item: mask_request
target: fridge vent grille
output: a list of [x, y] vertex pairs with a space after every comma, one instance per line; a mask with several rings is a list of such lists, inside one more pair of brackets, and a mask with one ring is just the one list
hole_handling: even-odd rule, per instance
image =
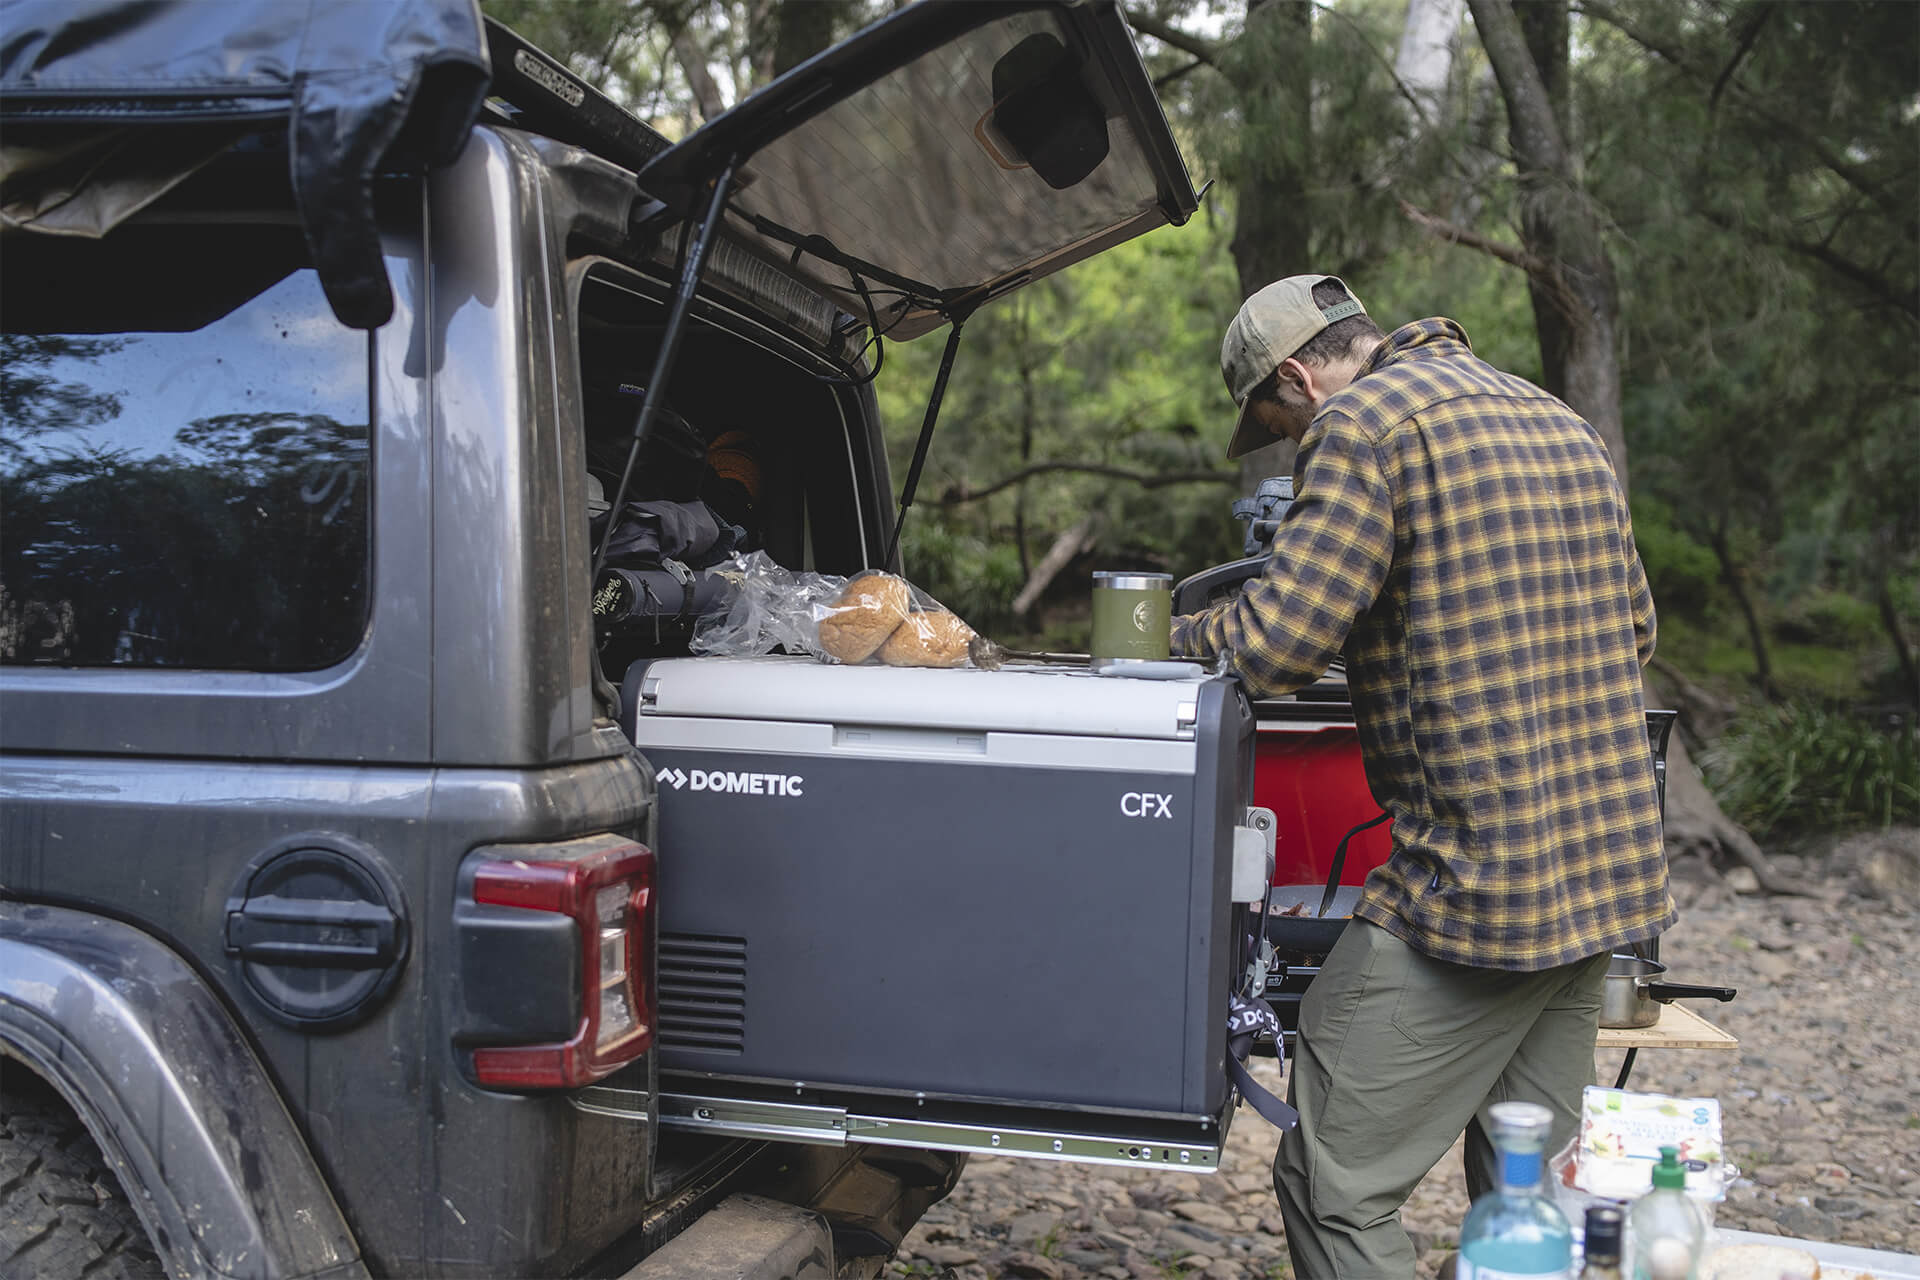
[[737, 1055], [744, 1051], [746, 975], [746, 939], [707, 935], [663, 933], [658, 948], [660, 1044], [665, 1048]]

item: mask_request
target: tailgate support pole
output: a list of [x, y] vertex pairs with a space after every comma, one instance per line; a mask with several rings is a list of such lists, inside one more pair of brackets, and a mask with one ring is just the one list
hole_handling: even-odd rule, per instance
[[964, 323], [971, 311], [970, 307], [964, 310], [956, 308], [949, 311], [952, 323], [949, 335], [930, 395], [923, 422], [899, 503], [898, 516], [881, 567], [890, 571], [899, 545], [907, 510], [912, 504], [924, 466], [935, 426], [955, 360]]
[[690, 308], [740, 161], [731, 158], [715, 177], [709, 199], [677, 282], [662, 340], [633, 431], [632, 440], [620, 481], [607, 514], [607, 522], [594, 558], [590, 583], [597, 583], [604, 568], [610, 541], [619, 521], [636, 463], [665, 395], [665, 388], [674, 368]]

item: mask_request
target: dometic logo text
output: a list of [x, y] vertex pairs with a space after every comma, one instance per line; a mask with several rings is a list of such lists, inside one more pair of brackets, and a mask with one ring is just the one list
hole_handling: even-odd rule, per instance
[[803, 795], [804, 776], [717, 770], [697, 770], [684, 771], [670, 767], [657, 775], [660, 782], [678, 789], [752, 795], [799, 797]]

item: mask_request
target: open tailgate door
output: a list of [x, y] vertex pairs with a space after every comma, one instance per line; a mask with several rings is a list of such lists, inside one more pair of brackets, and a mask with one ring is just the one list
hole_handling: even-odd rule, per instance
[[813, 281], [883, 336], [904, 340], [930, 331], [986, 301], [1168, 222], [1183, 223], [1197, 207], [1196, 194], [1116, 2], [1112, 0], [1027, 0], [1021, 3], [920, 0], [787, 73], [644, 165], [640, 188], [678, 213], [696, 216], [715, 180], [732, 169], [725, 214], [728, 232]]

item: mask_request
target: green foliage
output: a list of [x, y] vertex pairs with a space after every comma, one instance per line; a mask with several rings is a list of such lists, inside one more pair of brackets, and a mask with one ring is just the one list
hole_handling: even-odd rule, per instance
[[902, 558], [911, 568], [914, 581], [975, 628], [990, 634], [1013, 621], [1009, 606], [1024, 580], [1014, 547], [991, 544], [982, 536], [948, 522], [910, 518], [902, 537]]
[[1476, 354], [1499, 368], [1538, 383], [1541, 376], [1541, 361], [1524, 275], [1514, 270], [1489, 270], [1486, 262], [1429, 236], [1404, 243], [1381, 262], [1357, 273], [1349, 282], [1384, 329], [1429, 316], [1448, 316], [1462, 325]]
[[1891, 676], [1891, 670], [1881, 666], [1883, 654], [1835, 645], [1779, 642], [1777, 627], [1770, 652], [1775, 687], [1785, 696], [1821, 700], [1840, 705], [1867, 705], [1899, 699], [1897, 691], [1889, 697], [1881, 688], [1887, 682], [1874, 678], [1883, 673]]
[[[1226, 512], [1238, 477], [1220, 461], [1234, 412], [1218, 373], [1218, 320], [1236, 305], [1231, 261], [1219, 230], [1198, 218], [1186, 227], [1162, 229], [992, 304], [967, 322], [917, 500], [903, 539], [903, 559], [912, 580], [997, 638], [1022, 645], [1044, 635], [1047, 618], [1015, 619], [1011, 601], [1058, 538], [1091, 517], [1093, 547], [1060, 576], [1054, 599], [1071, 613], [1086, 597], [1088, 568], [1148, 568], [1183, 575], [1236, 555], [1241, 534]], [[890, 345], [877, 387], [896, 485], [909, 465], [940, 353], [940, 334], [915, 343]], [[1035, 467], [1050, 467], [1004, 487], [994, 487]]]
[[1641, 496], [1632, 501], [1634, 537], [1657, 605], [1663, 614], [1676, 613], [1698, 618], [1705, 617], [1719, 578], [1719, 568], [1712, 552], [1678, 526], [1670, 506], [1656, 497]]
[[[1776, 686], [1867, 697], [1880, 674], [1893, 668], [1892, 639], [1874, 600], [1914, 576], [1920, 558], [1920, 394], [1910, 350], [1920, 327], [1914, 304], [1920, 265], [1920, 26], [1904, 4], [1708, 4], [1701, 0], [1627, 0], [1590, 7], [1576, 79], [1592, 194], [1614, 221], [1625, 318], [1624, 393], [1638, 517], [1649, 496], [1662, 501], [1675, 531], [1721, 557], [1742, 580], [1767, 632], [1787, 644], [1773, 654]], [[1662, 608], [1708, 628], [1741, 628], [1723, 587], [1700, 593], [1701, 575], [1690, 575], [1678, 597], [1655, 591]], [[1642, 550], [1677, 550], [1657, 535]]]
[[1677, 667], [1706, 685], [1734, 689], [1748, 688], [1755, 672], [1754, 656], [1737, 624], [1714, 614], [1704, 621], [1675, 610], [1659, 613], [1657, 657]]
[[1862, 717], [1804, 702], [1750, 709], [1702, 755], [1703, 770], [1726, 812], [1760, 838], [1920, 822], [1920, 733], [1910, 721], [1888, 729]]
[[1849, 648], [1871, 643], [1879, 629], [1880, 624], [1872, 605], [1846, 593], [1828, 589], [1813, 592], [1796, 600], [1783, 612], [1774, 625], [1774, 635], [1789, 643]]

